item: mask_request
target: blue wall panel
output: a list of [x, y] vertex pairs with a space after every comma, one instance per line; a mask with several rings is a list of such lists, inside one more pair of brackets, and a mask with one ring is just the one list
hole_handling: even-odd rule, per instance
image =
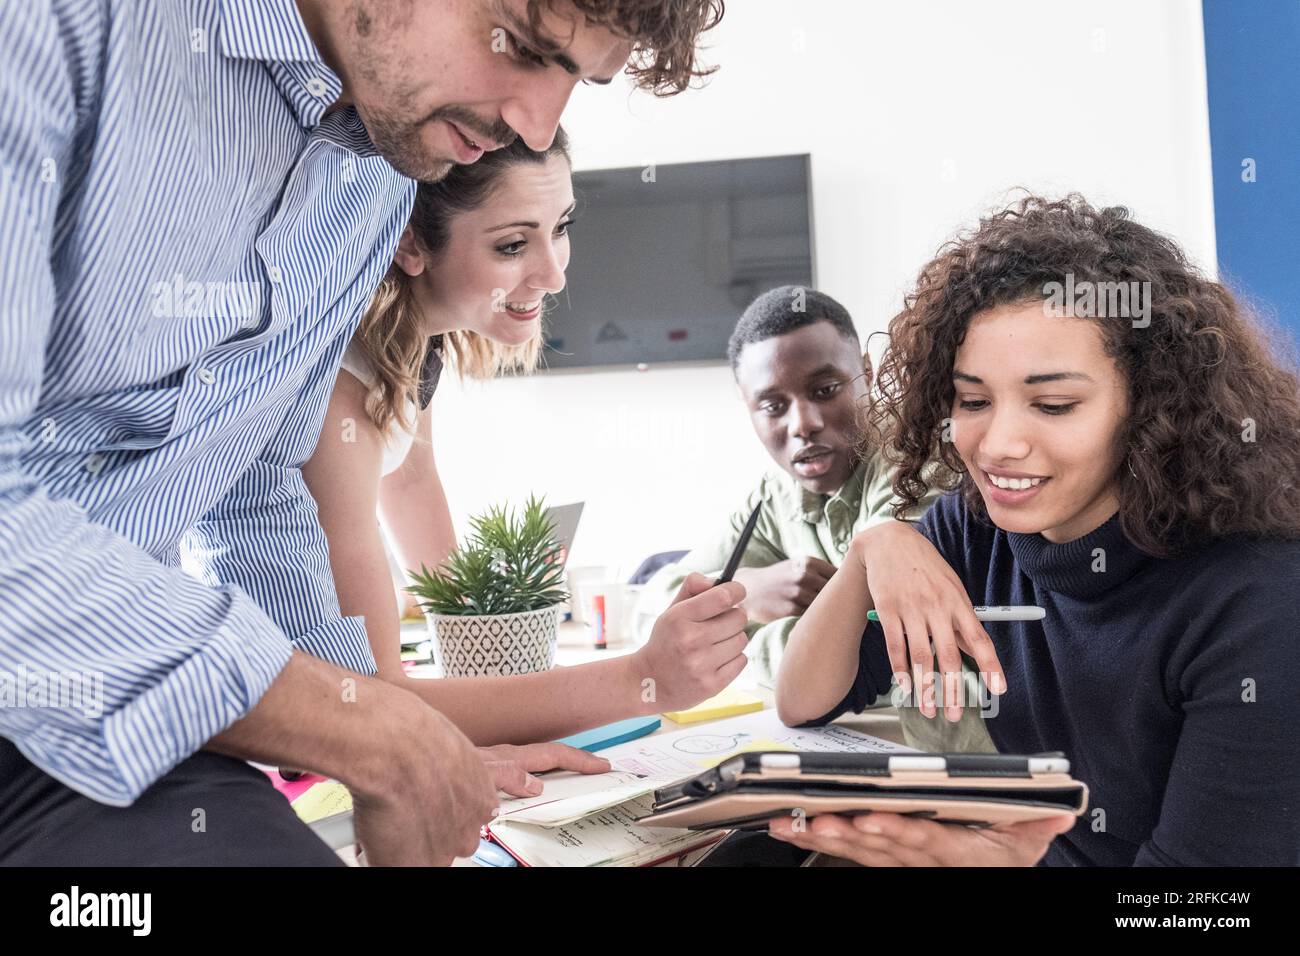
[[[1295, 342], [1300, 342], [1300, 0], [1203, 0], [1217, 245], [1221, 277], [1289, 329]], [[1245, 161], [1254, 160], [1254, 182], [1243, 176]]]

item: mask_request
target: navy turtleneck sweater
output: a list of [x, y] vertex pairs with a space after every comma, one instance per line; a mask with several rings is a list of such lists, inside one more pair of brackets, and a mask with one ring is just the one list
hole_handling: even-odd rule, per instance
[[[1075, 777], [1090, 786], [1090, 807], [1072, 830], [1055, 840], [1043, 862], [1049, 865], [1300, 865], [1300, 541], [1226, 539], [1186, 556], [1159, 560], [1140, 551], [1126, 539], [1116, 516], [1092, 532], [1065, 544], [1052, 544], [1039, 534], [1007, 533], [970, 513], [955, 492], [940, 499], [917, 526], [961, 576], [974, 605], [1042, 605], [1047, 617], [1041, 622], [986, 623], [1010, 685], [985, 723], [994, 744], [1003, 753], [1065, 752]], [[879, 624], [869, 624], [863, 636], [859, 674], [845, 701], [819, 724], [847, 710], [860, 710], [890, 688], [890, 669]]]

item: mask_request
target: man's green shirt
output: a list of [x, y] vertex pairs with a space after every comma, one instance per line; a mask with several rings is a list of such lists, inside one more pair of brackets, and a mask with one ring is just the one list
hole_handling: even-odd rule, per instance
[[[716, 577], [722, 571], [753, 509], [761, 502], [762, 508], [755, 530], [742, 558], [740, 567], [759, 568], [802, 556], [818, 558], [839, 568], [855, 535], [883, 522], [894, 520], [893, 469], [877, 454], [863, 460], [838, 492], [830, 496], [811, 493], [785, 472], [769, 472], [718, 532], [679, 561], [660, 569], [647, 585], [640, 602], [640, 620], [649, 621], [666, 609], [687, 575], [693, 571]], [[788, 637], [798, 618], [793, 616], [762, 624], [753, 621], [746, 629], [752, 639], [746, 652], [758, 679], [773, 681]], [[934, 489], [903, 518], [915, 523], [938, 494]]]

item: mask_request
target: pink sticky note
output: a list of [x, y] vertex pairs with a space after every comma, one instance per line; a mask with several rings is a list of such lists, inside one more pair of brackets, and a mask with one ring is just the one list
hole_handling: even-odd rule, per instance
[[307, 773], [299, 779], [292, 781], [285, 780], [279, 775], [278, 770], [268, 770], [266, 772], [276, 790], [284, 794], [291, 803], [318, 782], [325, 781], [325, 777], [311, 773]]

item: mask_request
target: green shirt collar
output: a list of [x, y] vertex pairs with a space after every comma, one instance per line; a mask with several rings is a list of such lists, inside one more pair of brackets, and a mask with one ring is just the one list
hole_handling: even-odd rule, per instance
[[845, 507], [848, 514], [856, 514], [861, 505], [867, 466], [866, 461], [860, 461], [840, 489], [831, 496], [812, 492], [803, 487], [794, 477], [787, 474], [790, 484], [792, 506], [806, 522], [817, 525], [824, 520], [833, 503], [840, 502]]

